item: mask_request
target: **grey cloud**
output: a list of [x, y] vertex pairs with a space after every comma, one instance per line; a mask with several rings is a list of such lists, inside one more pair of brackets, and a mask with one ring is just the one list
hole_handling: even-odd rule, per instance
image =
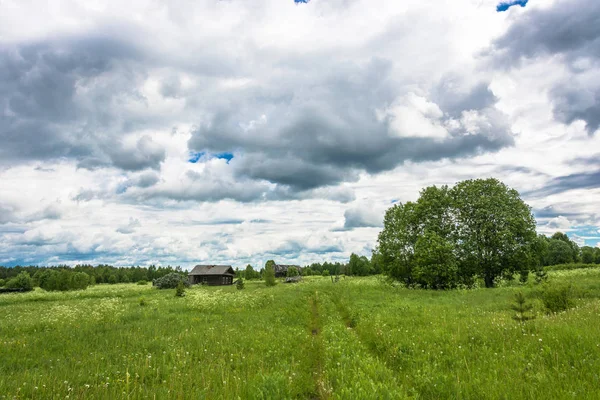
[[17, 217], [14, 212], [13, 208], [0, 204], [0, 225], [5, 224], [12, 222], [17, 222]]
[[345, 220], [344, 225], [344, 229], [348, 230], [351, 229], [363, 227], [383, 227], [383, 216], [375, 210], [371, 208], [358, 207], [358, 208], [349, 209], [345, 211], [344, 216]]
[[64, 214], [62, 209], [59, 204], [54, 204], [50, 205], [39, 211], [30, 215], [26, 218], [26, 222], [30, 222], [47, 219], [56, 220], [61, 219]]
[[148, 168], [158, 169], [160, 168], [160, 164], [165, 158], [165, 150], [160, 145], [156, 143], [148, 136], [141, 137], [133, 148], [124, 147], [111, 152], [110, 155], [112, 162], [115, 166], [125, 170], [137, 171]]
[[555, 86], [549, 93], [553, 104], [553, 112], [556, 119], [567, 124], [580, 120], [584, 121], [590, 135], [600, 128], [600, 87], [597, 76], [600, 69], [600, 2], [593, 0], [560, 0], [548, 8], [533, 9], [520, 15], [519, 19], [511, 25], [507, 32], [496, 40], [489, 52], [496, 65], [507, 67], [518, 65], [524, 60], [534, 61], [546, 57], [559, 57], [567, 64], [569, 76]]
[[230, 152], [238, 150], [241, 154], [233, 163], [237, 176], [266, 181], [300, 191], [356, 180], [360, 172], [376, 173], [392, 169], [408, 160], [417, 162], [469, 156], [483, 152], [496, 151], [514, 143], [505, 115], [492, 107], [495, 100], [485, 84], [479, 84], [459, 97], [440, 84], [433, 95], [446, 114], [440, 117], [440, 124], [450, 123], [457, 117], [463, 117], [465, 111], [474, 110], [485, 122], [476, 122], [469, 133], [462, 124], [448, 129], [448, 137], [441, 139], [411, 136], [411, 132], [392, 133], [392, 120], [377, 114], [392, 105], [396, 98], [408, 93], [406, 88], [399, 87], [389, 79], [390, 62], [376, 58], [365, 66], [347, 65], [331, 67], [332, 73], [308, 83], [286, 83], [272, 90], [269, 85], [275, 85], [280, 82], [272, 82], [261, 88], [232, 93], [223, 106], [214, 112], [212, 120], [195, 128], [188, 144], [192, 151]]
[[154, 172], [148, 172], [143, 173], [134, 180], [134, 185], [141, 188], [145, 188], [150, 187], [154, 185], [159, 182], [160, 179], [158, 174]]
[[130, 218], [128, 224], [117, 229], [117, 232], [124, 234], [130, 234], [135, 232], [136, 228], [140, 227], [141, 225], [140, 221], [138, 219]]
[[538, 197], [551, 195], [577, 189], [595, 189], [600, 188], [600, 170], [592, 172], [577, 173], [554, 178], [548, 182], [545, 186], [539, 189], [531, 191], [525, 193], [524, 195]]
[[512, 24], [508, 31], [494, 42], [494, 48], [502, 52], [496, 55], [498, 62], [514, 63], [523, 58], [533, 58], [545, 55], [562, 54], [572, 58], [580, 56], [589, 57], [600, 57], [600, 3], [594, 0], [559, 0], [550, 7], [533, 9], [521, 14], [518, 20]]
[[43, 42], [0, 46], [0, 114], [0, 160], [13, 164], [20, 161], [68, 158], [76, 160], [81, 167], [94, 168], [111, 165], [124, 169], [137, 170], [149, 167], [155, 169], [164, 158], [164, 150], [158, 149], [147, 139], [141, 139], [136, 146], [129, 148], [119, 145], [121, 138], [134, 129], [144, 127], [146, 123], [143, 119], [125, 114], [120, 104], [128, 101], [145, 102], [137, 90], [139, 79], [145, 75], [147, 58], [139, 48], [132, 44], [105, 36], [51, 39]]

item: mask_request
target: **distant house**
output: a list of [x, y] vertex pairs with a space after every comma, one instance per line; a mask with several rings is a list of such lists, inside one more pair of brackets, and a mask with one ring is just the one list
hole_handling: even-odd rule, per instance
[[292, 267], [296, 268], [299, 274], [301, 273], [301, 267], [297, 265], [288, 265], [276, 264], [274, 265], [275, 277], [285, 277], [287, 276], [287, 272], [290, 267]]
[[232, 285], [235, 273], [231, 265], [196, 265], [188, 275], [189, 283], [192, 284], [205, 284], [213, 286], [216, 285]]

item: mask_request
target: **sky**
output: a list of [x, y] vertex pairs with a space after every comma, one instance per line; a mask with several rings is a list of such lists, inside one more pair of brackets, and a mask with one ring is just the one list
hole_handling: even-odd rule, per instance
[[539, 233], [567, 232], [577, 243], [598, 246], [600, 235], [600, 5], [597, 0], [494, 1], [480, 0], [427, 1], [347, 0], [183, 0], [159, 1], [0, 0], [0, 265], [102, 263], [117, 265], [179, 265], [186, 269], [196, 264], [264, 265], [266, 260], [304, 265], [316, 261], [346, 261], [352, 252], [369, 256], [377, 241], [385, 210], [396, 202], [414, 201], [426, 185], [452, 185], [461, 180], [494, 177], [517, 189], [535, 213]]

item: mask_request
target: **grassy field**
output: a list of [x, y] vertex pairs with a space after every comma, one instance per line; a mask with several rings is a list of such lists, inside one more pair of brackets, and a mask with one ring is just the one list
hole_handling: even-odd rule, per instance
[[[549, 273], [551, 282], [571, 282], [579, 295], [574, 309], [550, 316], [542, 312], [538, 286], [513, 284], [498, 288], [434, 292], [393, 287], [376, 277], [346, 279], [334, 284], [327, 278], [315, 277], [298, 284], [266, 288], [262, 282], [246, 282], [245, 290], [237, 291], [235, 287], [193, 287], [184, 298], [176, 298], [173, 290], [158, 291], [150, 286], [126, 285], [98, 285], [81, 292], [49, 293], [39, 290], [24, 294], [0, 295], [0, 399], [95, 399], [132, 398], [168, 399], [301, 398], [390, 399], [409, 398], [432, 399], [599, 399], [600, 388], [600, 270], [582, 269]], [[514, 294], [521, 289], [534, 304], [538, 317], [523, 326], [511, 319], [510, 303]]]

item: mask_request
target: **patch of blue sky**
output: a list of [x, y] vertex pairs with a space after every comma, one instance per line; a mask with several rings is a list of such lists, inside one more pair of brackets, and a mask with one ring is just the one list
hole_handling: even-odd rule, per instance
[[579, 242], [580, 246], [582, 244], [593, 247], [597, 246], [600, 241], [600, 227], [591, 225], [586, 225], [582, 226], [575, 226], [566, 234], [571, 238]]
[[503, 1], [498, 4], [496, 8], [497, 13], [498, 12], [502, 12], [507, 11], [510, 7], [517, 6], [525, 7], [527, 4], [529, 0], [510, 0], [508, 1]]
[[193, 163], [197, 163], [205, 154], [205, 152], [195, 152], [197, 153], [192, 153], [191, 152], [190, 157], [188, 160], [188, 162]]
[[191, 153], [188, 159], [189, 164], [190, 163], [196, 163], [200, 161], [203, 157], [208, 156], [209, 156], [209, 158], [215, 157], [213, 158], [223, 159], [227, 161], [228, 164], [234, 157], [234, 154], [229, 152], [218, 153], [216, 154], [208, 154], [205, 152], [194, 152], [192, 153]]
[[309, 0], [294, 0], [295, 3], [303, 3], [305, 4], [309, 2]]

